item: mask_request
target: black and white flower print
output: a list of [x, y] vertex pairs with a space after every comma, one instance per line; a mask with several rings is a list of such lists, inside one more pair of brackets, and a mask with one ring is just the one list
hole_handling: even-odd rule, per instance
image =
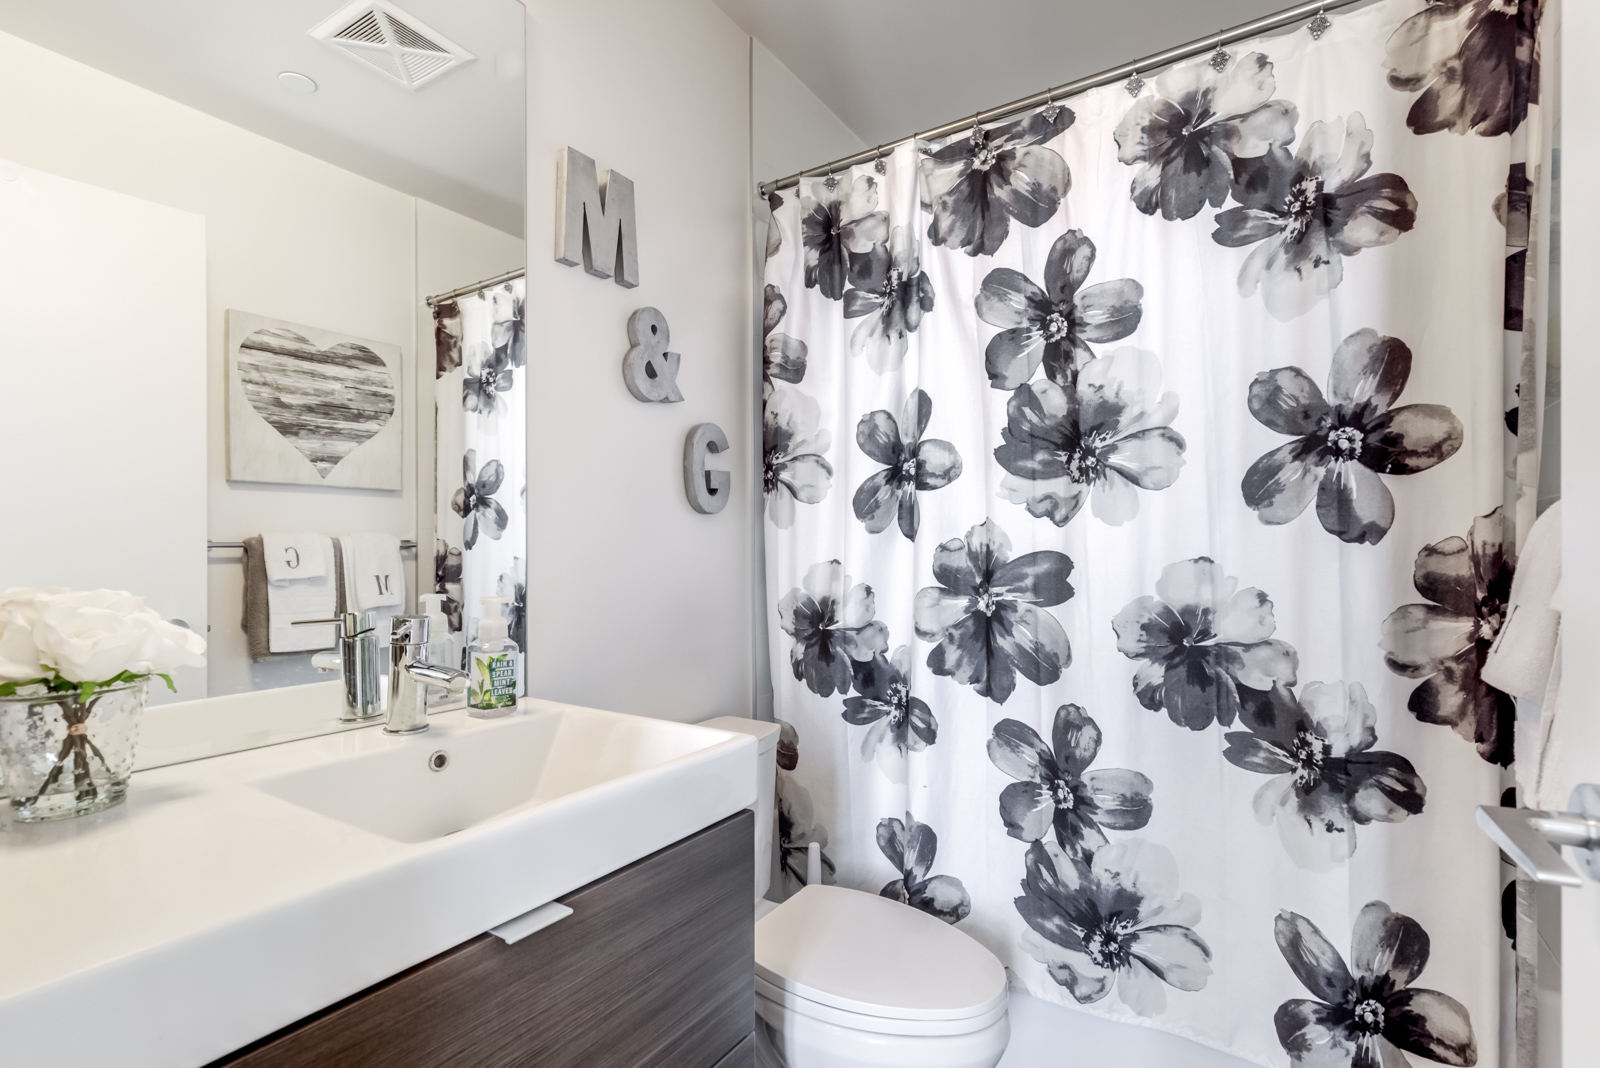
[[1164, 709], [1175, 724], [1201, 731], [1215, 722], [1230, 726], [1240, 712], [1241, 688], [1260, 691], [1296, 683], [1297, 653], [1288, 643], [1271, 637], [1276, 628], [1272, 603], [1259, 588], [1237, 589], [1238, 583], [1210, 558], [1200, 557], [1167, 565], [1156, 584], [1156, 595], [1137, 598], [1112, 618], [1118, 651], [1140, 663], [1131, 683], [1141, 706], [1154, 711]]
[[1037, 551], [1012, 559], [1010, 539], [991, 518], [970, 529], [964, 539], [948, 539], [935, 550], [932, 572], [939, 585], [920, 589], [914, 600], [915, 632], [922, 640], [937, 643], [928, 656], [927, 665], [933, 673], [973, 687], [978, 694], [1003, 705], [1014, 691], [1018, 674], [1039, 686], [1055, 683], [1072, 658], [1067, 636], [1060, 622], [1044, 609], [1064, 603], [1074, 594], [1068, 579], [1074, 564], [1065, 554], [1051, 550]]
[[999, 488], [999, 496], [1026, 507], [1029, 513], [1064, 527], [1089, 500], [1093, 514], [1102, 521], [1117, 526], [1137, 517], [1140, 505], [1138, 490], [1163, 490], [1174, 484], [1184, 463], [1185, 439], [1169, 426], [1179, 411], [1177, 394], [1160, 392], [1162, 365], [1153, 353], [1125, 347], [1089, 361], [1066, 386], [1047, 379], [1017, 387], [1007, 404], [1007, 423], [994, 458], [1007, 473]]
[[442, 377], [461, 366], [462, 355], [461, 348], [463, 324], [459, 306], [454, 300], [437, 304], [433, 309], [436, 370], [436, 379]]
[[495, 416], [506, 410], [507, 404], [503, 396], [513, 388], [514, 373], [511, 367], [509, 349], [477, 344], [470, 347], [463, 384], [463, 409], [484, 416]]
[[785, 896], [791, 895], [807, 884], [808, 850], [812, 843], [818, 844], [821, 852], [822, 881], [824, 885], [836, 883], [837, 865], [827, 852], [829, 837], [827, 828], [816, 820], [814, 804], [809, 791], [787, 774], [779, 774], [776, 805], [778, 862]]
[[1390, 669], [1406, 677], [1423, 679], [1409, 697], [1408, 708], [1421, 722], [1450, 726], [1476, 747], [1483, 760], [1507, 767], [1513, 758], [1515, 704], [1509, 696], [1482, 681], [1481, 669], [1505, 619], [1514, 570], [1515, 530], [1510, 518], [1499, 508], [1474, 519], [1466, 539], [1454, 536], [1420, 549], [1415, 562], [1413, 585], [1428, 603], [1401, 605], [1383, 621], [1382, 643]]
[[449, 630], [453, 633], [459, 633], [462, 628], [462, 603], [463, 555], [461, 549], [451, 545], [442, 538], [436, 538], [434, 558], [434, 592], [445, 594], [441, 607], [448, 620]]
[[783, 631], [792, 637], [791, 664], [794, 676], [820, 697], [849, 693], [853, 682], [854, 663], [868, 661], [888, 648], [888, 631], [886, 625], [875, 619], [875, 598], [871, 587], [865, 584], [852, 584], [840, 561], [832, 560], [809, 567], [801, 587], [789, 590], [778, 602], [778, 613]]
[[775, 380], [795, 384], [803, 380], [806, 371], [808, 351], [805, 342], [775, 330], [787, 312], [787, 303], [779, 288], [772, 284], [767, 284], [764, 291], [763, 314], [763, 373], [764, 393], [770, 395]]
[[990, 271], [974, 301], [979, 319], [1002, 330], [988, 342], [985, 352], [986, 371], [993, 388], [1011, 390], [1029, 381], [1042, 364], [1050, 380], [1067, 387], [1075, 380], [1079, 368], [1095, 355], [1089, 344], [1117, 341], [1131, 335], [1141, 321], [1143, 288], [1135, 279], [1123, 278], [1083, 287], [1097, 254], [1094, 243], [1079, 230], [1068, 231], [1052, 245], [1044, 267], [1042, 287], [1014, 268], [1000, 268]]
[[497, 578], [496, 596], [507, 599], [509, 612], [509, 636], [519, 650], [526, 652], [526, 619], [527, 589], [526, 566], [522, 557], [513, 557], [512, 567]]
[[524, 299], [508, 284], [501, 293], [495, 295], [493, 307], [495, 318], [491, 328], [491, 343], [496, 352], [505, 354], [507, 367], [518, 368], [525, 366], [526, 360], [524, 309]]
[[862, 758], [869, 761], [877, 758], [896, 779], [901, 778], [898, 765], [908, 752], [920, 752], [937, 741], [937, 720], [927, 703], [910, 692], [912, 661], [910, 648], [901, 645], [887, 658], [880, 652], [867, 661], [852, 661], [854, 696], [845, 698], [842, 718], [851, 725], [868, 727], [861, 744]]
[[480, 532], [492, 540], [498, 540], [504, 532], [509, 521], [507, 511], [493, 496], [501, 488], [505, 475], [505, 468], [498, 459], [490, 459], [478, 470], [476, 450], [468, 448], [463, 455], [463, 484], [452, 496], [451, 507], [463, 520], [463, 544], [466, 549], [472, 549], [476, 545]]
[[1429, 0], [1422, 10], [1402, 23], [1389, 38], [1385, 59], [1390, 87], [1406, 92], [1420, 91], [1407, 116], [1407, 125], [1416, 135], [1445, 131], [1490, 137], [1512, 132], [1522, 123], [1539, 90], [1538, 0]]
[[1275, 940], [1289, 968], [1314, 998], [1285, 1000], [1273, 1015], [1279, 1041], [1295, 1066], [1314, 1068], [1404, 1068], [1407, 1054], [1462, 1068], [1477, 1064], [1477, 1048], [1469, 1014], [1461, 1003], [1442, 992], [1411, 986], [1428, 964], [1430, 937], [1416, 920], [1393, 911], [1381, 900], [1363, 906], [1352, 929], [1350, 966], [1323, 933], [1306, 917], [1286, 910], [1279, 913], [1274, 926]]
[[940, 489], [954, 481], [962, 472], [962, 459], [954, 446], [948, 441], [923, 437], [932, 413], [932, 401], [926, 392], [916, 388], [909, 396], [899, 419], [887, 410], [876, 410], [860, 418], [855, 437], [864, 454], [886, 467], [865, 479], [853, 495], [853, 512], [871, 534], [881, 533], [897, 520], [900, 532], [909, 540], [915, 540], [920, 523], [918, 493]]
[[1192, 928], [1200, 922], [1201, 906], [1193, 894], [1179, 894], [1177, 865], [1169, 849], [1147, 841], [1131, 838], [1088, 853], [1069, 854], [1051, 841], [1036, 841], [1028, 848], [1023, 893], [1014, 903], [1030, 930], [1022, 938], [1023, 949], [1047, 967], [1048, 974], [1081, 1004], [1097, 1002], [1109, 994], [1114, 982], [1121, 1001], [1136, 1014], [1150, 1018], [1166, 1011], [1166, 984], [1183, 991], [1202, 990], [1211, 974], [1211, 948]]
[[767, 194], [766, 200], [768, 212], [764, 259], [770, 261], [782, 247], [782, 231], [773, 216], [785, 202], [783, 197], [778, 192], [772, 192]]
[[933, 244], [964, 251], [970, 256], [993, 255], [1005, 241], [1013, 218], [1026, 227], [1038, 227], [1053, 217], [1070, 187], [1070, 173], [1062, 156], [1044, 144], [1069, 128], [1076, 118], [1070, 109], [1058, 107], [1033, 113], [1019, 120], [988, 128], [975, 127], [969, 136], [955, 139], [920, 160], [925, 208], [933, 217], [927, 233]]
[[790, 529], [795, 519], [795, 503], [815, 504], [824, 499], [831, 486], [833, 468], [823, 456], [831, 444], [831, 431], [820, 427], [821, 414], [818, 402], [796, 390], [775, 387], [765, 399], [763, 421], [763, 488], [768, 519], [779, 529]]
[[872, 370], [880, 374], [900, 368], [909, 345], [910, 335], [918, 330], [923, 316], [934, 308], [934, 286], [920, 266], [920, 256], [914, 235], [905, 227], [894, 227], [889, 245], [876, 245], [865, 254], [853, 257], [849, 273], [850, 289], [844, 293], [843, 316], [863, 319], [852, 331], [850, 345], [853, 356], [864, 356]]
[[1120, 162], [1138, 167], [1131, 184], [1131, 198], [1139, 211], [1171, 221], [1191, 219], [1207, 205], [1221, 207], [1231, 192], [1234, 159], [1259, 157], [1272, 148], [1282, 148], [1294, 140], [1298, 111], [1291, 102], [1273, 98], [1276, 88], [1272, 62], [1259, 52], [1245, 54], [1219, 72], [1208, 61], [1173, 67], [1155, 79], [1152, 94], [1138, 97], [1114, 133]]
[[1298, 697], [1285, 686], [1274, 687], [1268, 694], [1246, 693], [1240, 718], [1250, 730], [1226, 733], [1225, 759], [1244, 770], [1272, 776], [1255, 794], [1254, 811], [1262, 825], [1275, 824], [1282, 844], [1298, 867], [1326, 872], [1347, 861], [1356, 849], [1356, 826], [1376, 822], [1397, 823], [1423, 810], [1427, 788], [1409, 761], [1398, 754], [1376, 750], [1376, 713], [1360, 684], [1312, 682], [1303, 687]]
[[1463, 441], [1463, 425], [1447, 406], [1431, 404], [1394, 405], [1408, 382], [1413, 356], [1405, 342], [1363, 328], [1348, 336], [1333, 354], [1326, 395], [1300, 367], [1279, 368], [1258, 374], [1249, 387], [1248, 406], [1255, 418], [1270, 429], [1296, 439], [1260, 457], [1248, 470], [1240, 483], [1244, 499], [1264, 524], [1277, 525], [1296, 519], [1315, 496], [1321, 526], [1345, 542], [1377, 544], [1395, 521], [1395, 500], [1380, 475], [1409, 475], [1430, 469], [1456, 453]]
[[1039, 841], [1053, 831], [1056, 842], [1069, 853], [1093, 852], [1108, 844], [1103, 829], [1136, 830], [1145, 827], [1152, 814], [1152, 781], [1140, 772], [1122, 769], [1087, 770], [1098, 754], [1102, 736], [1097, 723], [1078, 705], [1061, 705], [1054, 717], [1051, 745], [1046, 743], [1032, 727], [1016, 719], [1002, 719], [995, 726], [986, 750], [996, 767], [1016, 780], [1001, 790], [999, 812], [1009, 836], [1025, 841]]
[[908, 811], [904, 821], [890, 817], [879, 821], [876, 832], [877, 843], [885, 858], [901, 873], [901, 877], [890, 881], [880, 891], [880, 895], [917, 908], [949, 924], [958, 923], [971, 912], [971, 898], [963, 885], [957, 878], [947, 875], [929, 876], [937, 850], [937, 837], [932, 827], [916, 821]]
[[838, 180], [831, 190], [825, 181], [813, 182], [809, 195], [802, 194], [800, 202], [805, 287], [818, 289], [827, 299], [838, 300], [844, 296], [848, 273], [854, 258], [880, 248], [888, 240], [889, 222], [887, 212], [878, 209], [879, 190], [874, 178], [861, 174], [853, 180]]
[[1292, 156], [1286, 148], [1272, 148], [1258, 157], [1235, 160], [1233, 196], [1241, 205], [1218, 213], [1213, 239], [1226, 247], [1254, 246], [1237, 276], [1240, 294], [1246, 298], [1260, 289], [1268, 312], [1282, 322], [1304, 315], [1341, 283], [1345, 258], [1368, 248], [1391, 244], [1415, 225], [1417, 201], [1403, 178], [1391, 173], [1369, 174], [1374, 137], [1358, 112], [1347, 119], [1312, 123]]

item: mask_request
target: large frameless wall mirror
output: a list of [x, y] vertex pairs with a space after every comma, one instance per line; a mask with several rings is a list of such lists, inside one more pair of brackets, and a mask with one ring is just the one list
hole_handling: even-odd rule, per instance
[[[345, 612], [443, 615], [461, 650], [486, 597], [504, 597], [519, 635], [526, 554], [522, 304], [526, 149], [525, 12], [519, 0], [145, 0], [23, 0], [0, 6], [0, 159], [0, 395], [8, 400], [0, 426], [0, 495], [9, 518], [0, 528], [0, 586], [125, 590], [207, 638], [206, 664], [175, 671], [176, 695], [152, 686], [150, 704], [227, 696], [240, 715], [214, 715], [215, 738], [187, 723], [185, 746], [153, 762], [215, 753], [341, 727], [320, 711], [290, 725], [263, 692], [336, 680], [327, 667], [334, 627], [291, 627], [293, 619]], [[284, 560], [307, 570], [283, 580]]]

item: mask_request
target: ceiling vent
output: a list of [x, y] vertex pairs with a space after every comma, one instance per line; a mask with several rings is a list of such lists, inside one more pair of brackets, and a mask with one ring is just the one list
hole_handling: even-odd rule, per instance
[[444, 36], [385, 0], [358, 0], [340, 10], [310, 31], [312, 36], [412, 90], [417, 90], [453, 69], [475, 60], [474, 56]]

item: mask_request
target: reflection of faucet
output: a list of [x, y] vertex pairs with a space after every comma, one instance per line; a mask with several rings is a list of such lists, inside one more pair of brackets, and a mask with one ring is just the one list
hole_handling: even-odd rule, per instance
[[340, 718], [345, 721], [356, 721], [374, 718], [382, 714], [380, 690], [381, 674], [381, 654], [375, 627], [374, 614], [369, 611], [362, 618], [351, 612], [331, 619], [302, 620], [294, 621], [293, 625], [334, 625], [337, 629], [337, 652], [319, 652], [312, 657], [312, 665], [322, 671], [341, 670], [344, 695], [344, 703]]
[[428, 684], [443, 685], [453, 693], [465, 690], [468, 678], [466, 673], [455, 669], [426, 663], [424, 659], [429, 639], [429, 619], [425, 616], [396, 616], [391, 620], [389, 685], [387, 717], [384, 732], [394, 734], [411, 734], [427, 730], [429, 725], [426, 716], [426, 693]]

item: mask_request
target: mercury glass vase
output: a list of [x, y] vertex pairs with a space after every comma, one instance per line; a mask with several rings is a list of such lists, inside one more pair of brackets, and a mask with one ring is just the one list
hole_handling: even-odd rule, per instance
[[123, 801], [133, 766], [139, 726], [145, 704], [148, 679], [97, 690], [87, 701], [80, 701], [77, 691], [0, 697], [0, 780], [9, 794], [14, 819], [26, 822], [69, 818], [105, 809]]

